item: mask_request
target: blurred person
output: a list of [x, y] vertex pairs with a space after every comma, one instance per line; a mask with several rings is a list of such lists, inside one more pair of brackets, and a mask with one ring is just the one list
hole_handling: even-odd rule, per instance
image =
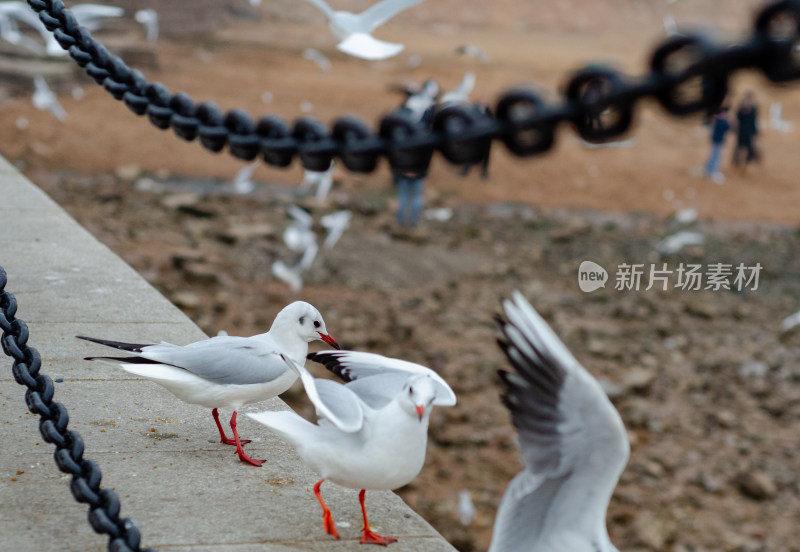
[[[398, 226], [416, 228], [422, 210], [425, 179], [427, 175], [427, 169], [419, 171], [409, 171], [393, 170], [393, 180], [396, 187], [397, 199], [397, 211], [396, 215]], [[433, 86], [428, 83], [436, 84], [432, 79], [425, 83], [421, 92], [410, 96], [399, 109], [405, 112], [413, 119], [417, 121], [425, 128], [430, 128], [432, 123], [435, 110], [435, 98], [438, 93], [438, 83], [432, 95], [428, 90], [433, 91]]]
[[737, 122], [736, 128], [737, 132], [737, 143], [734, 150], [733, 161], [733, 165], [737, 167], [741, 165], [746, 166], [752, 161], [758, 160], [760, 156], [754, 144], [754, 140], [758, 133], [757, 119], [758, 113], [755, 97], [752, 91], [748, 91], [741, 102], [736, 114]]
[[729, 107], [723, 104], [716, 113], [711, 123], [711, 153], [707, 161], [705, 168], [706, 175], [717, 183], [721, 183], [726, 179], [720, 170], [721, 156], [725, 138], [728, 132], [731, 128], [731, 124], [729, 114]]
[[[487, 101], [481, 97], [473, 106], [479, 118], [492, 117], [492, 113]], [[491, 141], [490, 141], [482, 158], [477, 164], [480, 163], [481, 167], [481, 178], [484, 180], [488, 179], [488, 168], [491, 149]], [[464, 177], [466, 176], [474, 164], [467, 163], [462, 166], [458, 176]]]

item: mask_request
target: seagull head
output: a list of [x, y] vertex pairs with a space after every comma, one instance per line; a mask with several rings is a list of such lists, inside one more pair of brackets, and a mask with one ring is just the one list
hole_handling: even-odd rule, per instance
[[417, 417], [421, 423], [429, 415], [436, 396], [436, 391], [434, 383], [432, 379], [426, 375], [419, 375], [411, 378], [407, 381], [401, 393], [400, 402], [401, 406], [412, 416]]
[[336, 349], [341, 349], [336, 341], [328, 332], [322, 316], [316, 308], [307, 302], [296, 301], [284, 308], [277, 316], [270, 330], [277, 329], [282, 332], [289, 331], [294, 331], [301, 340], [308, 342], [320, 340]]

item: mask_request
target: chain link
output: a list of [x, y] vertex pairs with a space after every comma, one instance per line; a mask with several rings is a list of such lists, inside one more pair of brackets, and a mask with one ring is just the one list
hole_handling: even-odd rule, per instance
[[[386, 157], [394, 171], [425, 171], [436, 149], [452, 164], [479, 163], [494, 140], [502, 141], [513, 154], [528, 157], [551, 149], [557, 125], [568, 123], [585, 141], [596, 142], [611, 140], [630, 130], [637, 101], [648, 97], [656, 99], [670, 115], [687, 115], [714, 108], [724, 100], [730, 75], [744, 68], [760, 69], [773, 83], [800, 79], [800, 65], [795, 47], [800, 35], [800, 0], [781, 0], [768, 4], [756, 18], [753, 30], [746, 42], [717, 45], [702, 35], [679, 35], [666, 39], [652, 54], [649, 74], [633, 79], [611, 68], [591, 65], [573, 75], [560, 102], [546, 102], [540, 94], [526, 88], [505, 92], [497, 102], [494, 116], [480, 115], [473, 105], [451, 105], [439, 108], [431, 128], [424, 127], [402, 111], [395, 110], [382, 118], [377, 134], [355, 116], [336, 119], [331, 130], [314, 118], [301, 117], [291, 126], [279, 117], [268, 115], [257, 121], [244, 111], [236, 108], [224, 113], [212, 102], [195, 103], [186, 93], [171, 94], [162, 83], [149, 83], [139, 71], [130, 68], [82, 28], [61, 0], [27, 0], [63, 48], [99, 84], [138, 115], [146, 115], [152, 124], [161, 129], [171, 129], [184, 140], [198, 139], [206, 149], [220, 153], [225, 147], [235, 157], [249, 161], [260, 156], [269, 164], [285, 168], [297, 155], [306, 170], [326, 171], [335, 156], [352, 172], [373, 172], [381, 155]], [[690, 98], [692, 88], [701, 90]]]
[[89, 505], [88, 520], [95, 532], [109, 536], [108, 552], [155, 552], [154, 549], [140, 549], [140, 534], [136, 522], [128, 518], [120, 518], [120, 500], [114, 492], [100, 487], [101, 471], [96, 463], [83, 457], [84, 445], [81, 436], [76, 432], [67, 429], [69, 418], [67, 410], [62, 404], [53, 401], [54, 387], [52, 379], [40, 372], [41, 360], [38, 350], [27, 345], [29, 334], [27, 325], [22, 320], [15, 318], [17, 303], [15, 296], [5, 290], [7, 276], [4, 269], [0, 266], [0, 323], [2, 348], [4, 353], [13, 359], [12, 373], [17, 383], [26, 387], [25, 400], [29, 411], [40, 416], [39, 430], [44, 440], [55, 445], [54, 459], [60, 471], [72, 476], [70, 488], [75, 500]]

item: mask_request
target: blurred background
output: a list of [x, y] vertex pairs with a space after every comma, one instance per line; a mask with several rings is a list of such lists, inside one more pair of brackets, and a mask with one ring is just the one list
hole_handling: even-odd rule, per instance
[[[297, 160], [285, 171], [217, 155], [151, 126], [87, 78], [68, 57], [48, 55], [38, 32], [19, 24], [27, 43], [0, 41], [0, 152], [212, 335], [223, 329], [234, 336], [263, 333], [281, 307], [295, 299], [310, 301], [323, 313], [330, 331], [343, 346], [421, 362], [443, 374], [460, 397], [457, 407], [433, 411], [427, 464], [418, 478], [398, 493], [461, 551], [486, 550], [498, 502], [507, 483], [520, 468], [513, 430], [500, 400], [495, 371], [507, 364], [496, 346], [493, 319], [501, 298], [518, 288], [543, 314], [585, 367], [603, 383], [629, 430], [633, 454], [609, 509], [609, 531], [621, 551], [796, 551], [800, 508], [800, 367], [793, 315], [800, 307], [799, 131], [800, 86], [771, 86], [757, 73], [741, 73], [733, 79], [728, 100], [733, 122], [744, 94], [752, 90], [758, 111], [758, 160], [741, 168], [731, 164], [737, 131], [729, 132], [722, 150], [721, 179], [708, 179], [703, 168], [711, 150], [710, 129], [701, 116], [674, 120], [654, 104], [640, 105], [632, 134], [603, 148], [584, 143], [568, 128], [560, 128], [555, 149], [541, 158], [517, 159], [495, 142], [485, 180], [477, 166], [465, 175], [436, 155], [426, 180], [421, 221], [412, 229], [395, 223], [396, 193], [385, 159], [373, 174], [356, 176], [334, 165], [330, 191], [315, 194]], [[343, 114], [354, 113], [371, 124], [406, 99], [395, 88], [435, 78], [443, 91], [454, 90], [469, 70], [476, 76], [470, 99], [493, 105], [502, 91], [526, 82], [554, 101], [573, 70], [590, 62], [608, 63], [634, 76], [646, 72], [650, 51], [674, 29], [703, 29], [719, 41], [746, 38], [760, 2], [747, 0], [611, 0], [525, 1], [428, 0], [397, 15], [374, 33], [377, 38], [406, 45], [398, 56], [369, 62], [340, 53], [322, 13], [307, 2], [230, 0], [106, 1], [125, 10], [123, 16], [104, 19], [94, 35], [149, 79], [226, 109], [242, 107], [253, 115], [313, 116], [326, 123]], [[676, 286], [679, 266], [733, 266], [729, 289], [682, 289]], [[291, 286], [275, 273], [275, 262], [294, 268], [308, 249], [286, 236], [289, 228], [319, 249]], [[578, 266], [589, 259], [610, 273], [605, 288], [583, 293], [578, 285]], [[643, 265], [640, 289], [615, 289], [620, 265]], [[738, 290], [732, 279], [738, 266], [759, 267], [758, 281]], [[341, 237], [330, 248], [330, 214], [347, 211]], [[158, 37], [148, 36], [139, 10], [156, 10]], [[668, 285], [648, 286], [651, 267], [670, 270]], [[332, 7], [358, 12], [371, 5], [365, 0], [338, 0]], [[296, 387], [287, 399], [310, 417], [313, 413]], [[311, 216], [301, 222], [287, 213], [296, 205]]]

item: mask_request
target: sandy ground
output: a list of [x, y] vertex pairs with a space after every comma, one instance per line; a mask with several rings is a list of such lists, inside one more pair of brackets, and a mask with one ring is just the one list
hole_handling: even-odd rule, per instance
[[[70, 118], [63, 124], [33, 107], [27, 97], [7, 97], [0, 106], [0, 151], [212, 334], [221, 329], [240, 336], [262, 332], [280, 307], [295, 298], [313, 301], [342, 345], [425, 362], [454, 383], [460, 406], [434, 413], [427, 467], [401, 495], [463, 551], [487, 549], [499, 496], [519, 466], [508, 416], [499, 401], [494, 371], [506, 365], [496, 348], [491, 318], [501, 297], [518, 287], [541, 310], [587, 369], [617, 386], [615, 399], [632, 441], [632, 457], [610, 508], [609, 523], [612, 539], [622, 551], [795, 551], [800, 498], [797, 431], [800, 397], [797, 343], [778, 339], [777, 325], [800, 301], [797, 226], [798, 132], [782, 133], [767, 128], [767, 106], [780, 101], [786, 121], [800, 121], [799, 89], [767, 86], [759, 75], [747, 72], [734, 81], [734, 102], [745, 89], [755, 89], [761, 109], [763, 163], [739, 175], [725, 163], [726, 182], [720, 186], [696, 174], [708, 153], [708, 134], [697, 119], [671, 120], [654, 105], [643, 105], [629, 147], [588, 149], [564, 128], [553, 153], [535, 159], [517, 160], [496, 144], [488, 182], [473, 173], [463, 179], [439, 157], [435, 159], [425, 192], [428, 205], [454, 208], [452, 220], [427, 223], [415, 234], [397, 233], [392, 223], [393, 193], [385, 164], [373, 175], [340, 174], [328, 204], [293, 197], [303, 171], [296, 165], [281, 171], [260, 166], [253, 175], [259, 186], [247, 197], [207, 191], [199, 179], [230, 180], [243, 163], [159, 131], [86, 81], [84, 99], [60, 98]], [[643, 72], [651, 46], [664, 35], [662, 17], [671, 8], [678, 22], [712, 27], [733, 40], [749, 27], [753, 2], [698, 0], [672, 4], [634, 0], [484, 3], [429, 0], [380, 30], [377, 36], [408, 45], [398, 58], [372, 64], [342, 56], [316, 11], [288, 1], [265, 4], [261, 21], [238, 22], [213, 36], [158, 44], [159, 68], [146, 70], [150, 78], [226, 108], [243, 107], [253, 114], [279, 113], [290, 121], [301, 115], [301, 102], [313, 103], [313, 116], [327, 122], [346, 112], [374, 122], [400, 100], [387, 86], [436, 76], [445, 90], [455, 86], [467, 69], [477, 72], [476, 97], [496, 98], [505, 88], [531, 81], [555, 99], [570, 70], [588, 61], [612, 61], [631, 75]], [[584, 258], [609, 267], [625, 262], [761, 263], [765, 268], [759, 292], [579, 292], [574, 273]], [[280, 239], [288, 202], [299, 201], [316, 216], [342, 207], [354, 211], [352, 226], [334, 251], [323, 251], [297, 294], [269, 275], [273, 259], [293, 260]], [[707, 245], [672, 256], [659, 256], [653, 246], [677, 227], [665, 217], [685, 206], [697, 206]], [[457, 520], [456, 501], [460, 489], [470, 490], [478, 511], [468, 528]], [[326, 75], [299, 55], [304, 47], [316, 47], [330, 57], [334, 68]], [[487, 49], [490, 63], [454, 56], [454, 48], [469, 42]], [[269, 227], [246, 237], [232, 230], [265, 224]], [[307, 414], [300, 391], [288, 398]], [[418, 68], [408, 66], [412, 55], [422, 57]]]

